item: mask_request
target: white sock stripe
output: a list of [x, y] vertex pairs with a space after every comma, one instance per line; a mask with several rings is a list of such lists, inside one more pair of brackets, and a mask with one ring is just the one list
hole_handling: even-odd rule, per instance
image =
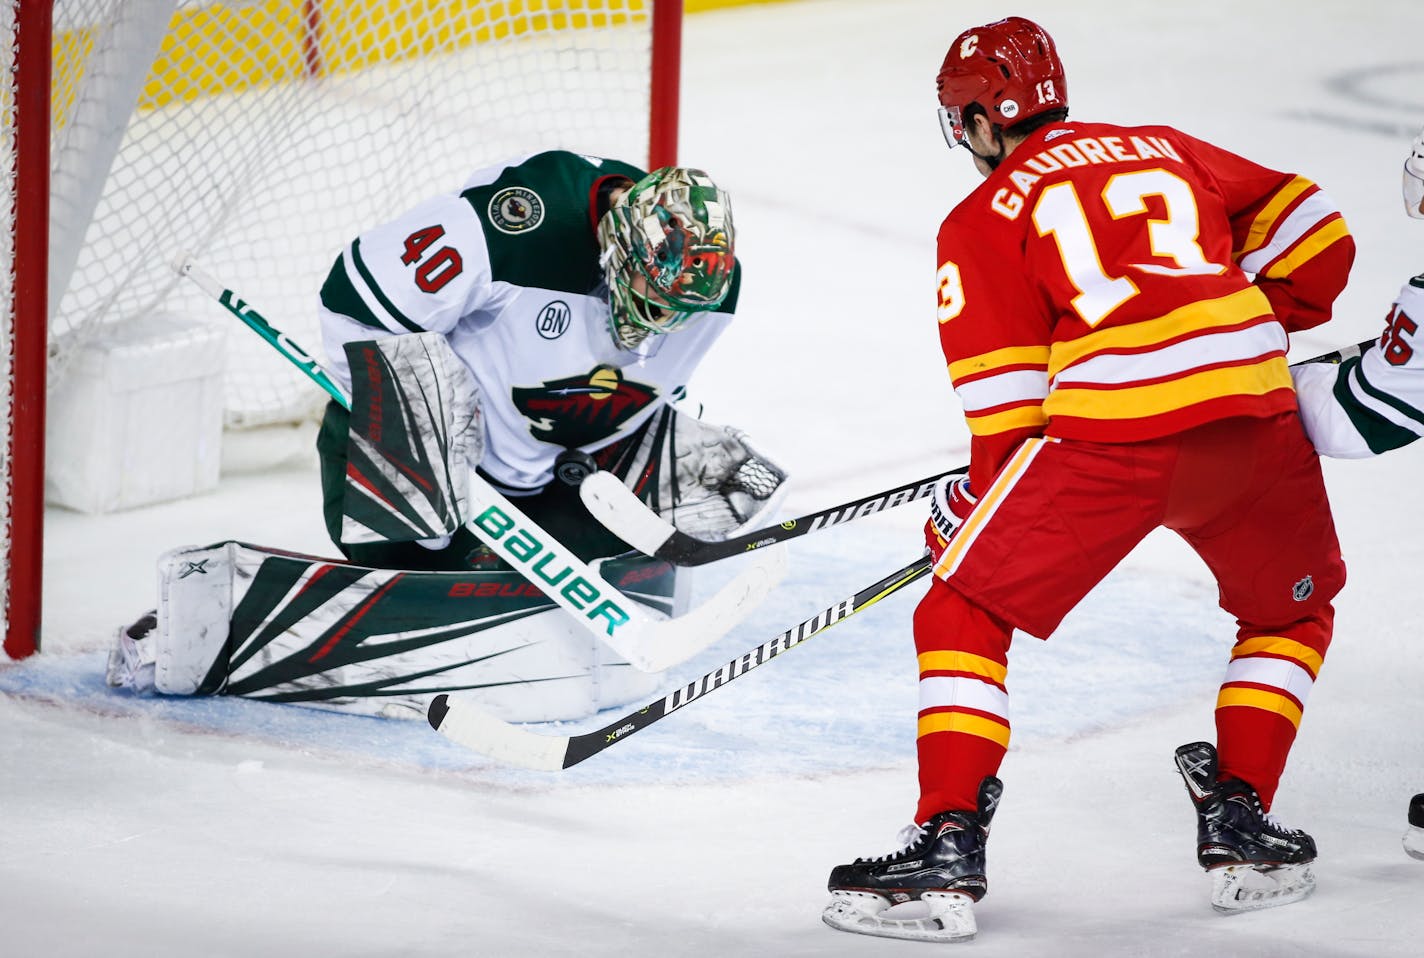
[[1261, 657], [1245, 657], [1233, 660], [1228, 666], [1223, 684], [1245, 682], [1278, 689], [1290, 695], [1303, 705], [1313, 686], [1313, 679], [1308, 670], [1289, 660]]
[[982, 680], [965, 676], [929, 676], [919, 680], [919, 704], [920, 710], [958, 706], [977, 710], [997, 716], [1007, 723], [1009, 719], [1009, 697], [1003, 689]]

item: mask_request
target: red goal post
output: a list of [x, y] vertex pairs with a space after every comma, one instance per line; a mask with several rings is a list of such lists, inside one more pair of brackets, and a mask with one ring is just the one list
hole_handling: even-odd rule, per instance
[[[659, 166], [676, 162], [682, 0], [68, 0], [0, 0], [0, 109], [4, 116], [6, 229], [0, 242], [0, 418], [6, 433], [0, 456], [0, 623], [6, 656], [22, 658], [40, 647], [45, 398], [64, 388], [73, 358], [121, 325], [160, 312], [200, 322], [223, 322], [198, 290], [184, 289], [170, 265], [178, 255], [192, 255], [284, 319], [299, 340], [314, 341], [314, 298], [330, 262], [350, 236], [435, 192], [455, 188], [481, 166], [540, 149], [565, 148]], [[226, 342], [225, 420], [230, 429], [293, 421], [313, 415], [313, 392], [252, 337], [233, 337]]]

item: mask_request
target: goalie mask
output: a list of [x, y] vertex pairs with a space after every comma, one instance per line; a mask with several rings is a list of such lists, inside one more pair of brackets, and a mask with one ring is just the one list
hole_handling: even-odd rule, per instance
[[609, 291], [611, 333], [617, 345], [632, 350], [650, 334], [672, 332], [700, 313], [717, 309], [730, 291], [734, 265], [732, 215], [727, 195], [701, 170], [667, 166], [648, 175], [617, 199], [598, 224], [600, 262]]

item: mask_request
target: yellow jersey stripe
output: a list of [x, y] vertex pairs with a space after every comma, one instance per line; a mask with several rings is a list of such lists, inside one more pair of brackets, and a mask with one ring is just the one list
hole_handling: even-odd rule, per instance
[[1019, 429], [1039, 429], [1047, 423], [1048, 417], [1041, 404], [1022, 406], [996, 413], [977, 415], [966, 413], [965, 420], [972, 434], [976, 436], [991, 436]]
[[988, 372], [997, 369], [1014, 366], [1036, 366], [1040, 368], [1046, 367], [1049, 360], [1049, 348], [1045, 346], [1030, 346], [1026, 347], [1007, 347], [948, 363], [948, 369], [951, 380], [956, 382], [962, 377]]
[[1266, 268], [1261, 274], [1269, 278], [1276, 278], [1288, 276], [1306, 262], [1337, 241], [1350, 235], [1348, 227], [1343, 218], [1336, 218], [1304, 239], [1288, 254]]
[[1233, 396], [1260, 396], [1276, 390], [1293, 388], [1289, 368], [1283, 357], [1272, 357], [1259, 363], [1206, 370], [1157, 384], [1115, 389], [1093, 389], [1065, 387], [1053, 391], [1043, 405], [1048, 417], [1063, 416], [1087, 419], [1109, 420], [1143, 418], [1168, 413], [1215, 399]]
[[1202, 332], [1242, 323], [1272, 313], [1270, 303], [1260, 289], [1253, 286], [1215, 299], [1197, 301], [1174, 310], [1158, 318], [1118, 327], [1107, 327], [1070, 341], [1054, 344], [1049, 362], [1049, 374], [1054, 377], [1065, 368], [1095, 353], [1109, 349], [1141, 349], [1156, 346], [1190, 332]]
[[1298, 175], [1292, 182], [1283, 187], [1261, 211], [1253, 222], [1241, 248], [1233, 254], [1237, 260], [1261, 247], [1266, 241], [1285, 208], [1290, 205], [1303, 193], [1315, 184]]

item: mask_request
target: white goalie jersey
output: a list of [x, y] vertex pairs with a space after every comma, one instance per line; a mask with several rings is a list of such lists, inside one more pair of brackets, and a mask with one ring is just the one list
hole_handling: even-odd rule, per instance
[[1292, 368], [1304, 428], [1319, 454], [1336, 458], [1367, 458], [1405, 445], [1424, 435], [1424, 339], [1418, 336], [1419, 325], [1424, 322], [1424, 274], [1406, 282], [1391, 310], [1382, 336], [1359, 356], [1336, 365], [1308, 364]]
[[535, 492], [550, 480], [556, 455], [567, 447], [591, 452], [632, 434], [662, 406], [678, 398], [695, 367], [728, 325], [735, 303], [735, 288], [722, 308], [671, 334], [651, 337], [635, 351], [617, 348], [610, 335], [608, 298], [599, 267], [590, 196], [608, 176], [640, 178], [643, 172], [620, 162], [553, 150], [475, 173], [460, 192], [439, 196], [363, 234], [345, 248], [321, 291], [323, 339], [333, 375], [349, 384], [351, 373], [341, 347], [347, 342], [408, 333], [441, 332], [473, 375], [484, 403], [484, 455], [479, 468], [508, 496]]

